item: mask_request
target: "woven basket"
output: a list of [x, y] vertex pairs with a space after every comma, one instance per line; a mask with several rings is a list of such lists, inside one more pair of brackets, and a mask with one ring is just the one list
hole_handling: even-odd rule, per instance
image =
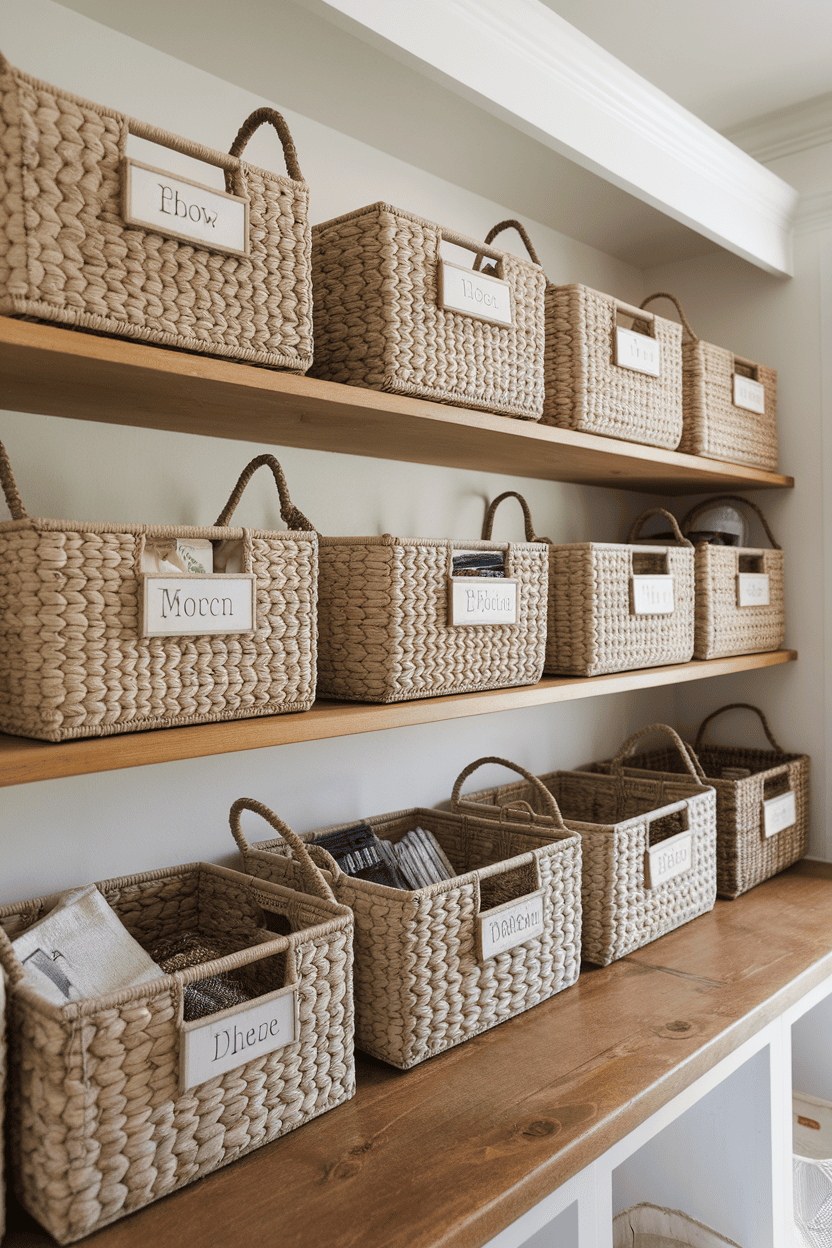
[[[542, 675], [546, 642], [547, 550], [542, 544], [399, 538], [386, 534], [380, 537], [321, 537], [318, 673], [320, 695], [371, 702], [388, 702], [536, 683]], [[482, 550], [504, 551], [506, 576], [517, 580], [517, 624], [452, 625], [449, 597], [455, 578], [451, 577], [453, 552]], [[496, 578], [487, 582], [492, 588], [503, 583]]]
[[[201, 863], [108, 881], [96, 885], [136, 940], [147, 949], [160, 939], [187, 931], [210, 937], [221, 934], [234, 951], [221, 958], [101, 997], [54, 1006], [29, 987], [10, 942], [50, 909], [58, 898], [41, 898], [0, 908], [0, 958], [9, 976], [12, 1054], [10, 1069], [11, 1156], [16, 1192], [24, 1206], [60, 1243], [72, 1242], [278, 1137], [349, 1098], [354, 1092], [351, 974], [353, 921], [308, 860], [295, 873], [315, 896], [256, 881], [221, 867]], [[269, 1053], [260, 1042], [255, 1058], [191, 1087], [182, 1053], [196, 1029], [239, 1026], [250, 1046], [251, 1002], [191, 1024], [182, 1022], [184, 987], [224, 971], [245, 976], [258, 1004], [295, 1010], [294, 1037]], [[293, 851], [300, 859], [304, 849], [293, 840]]]
[[[678, 447], [683, 428], [681, 327], [670, 321], [643, 312], [613, 297], [577, 284], [558, 286], [547, 281], [545, 295], [545, 342], [543, 423], [670, 449]], [[619, 315], [642, 326], [643, 335], [659, 344], [659, 376], [652, 376], [618, 364], [617, 331]], [[489, 245], [500, 232], [508, 227], [518, 230], [534, 263], [540, 263], [526, 231], [520, 223], [511, 219], [492, 227], [485, 239]]]
[[544, 275], [538, 266], [492, 248], [486, 251], [497, 263], [496, 277], [479, 278], [475, 270], [464, 269], [467, 288], [488, 283], [503, 306], [510, 302], [511, 324], [494, 323], [484, 302], [463, 300], [470, 311], [455, 310], [440, 248], [443, 240], [475, 253], [483, 246], [460, 234], [381, 202], [312, 227], [315, 340], [313, 376], [537, 421], [543, 412]]
[[[214, 528], [79, 523], [28, 517], [15, 484], [8, 459], [0, 443], [0, 479], [13, 520], [0, 523], [0, 730], [52, 741], [309, 709], [315, 696], [317, 537], [308, 521], [292, 506], [280, 466], [272, 456], [258, 456], [245, 470]], [[140, 566], [147, 543], [181, 537], [241, 542], [242, 571], [255, 588], [236, 591], [253, 594], [253, 631], [205, 635], [207, 628], [226, 627], [221, 620], [183, 636], [146, 636], [142, 606], [151, 582]], [[296, 532], [275, 532], [225, 527], [245, 484], [257, 466], [266, 463], [274, 472], [284, 521]], [[185, 591], [206, 581], [182, 573], [175, 582]], [[217, 603], [224, 611], [229, 598], [199, 598], [197, 605]], [[193, 596], [183, 604], [197, 610]]]
[[[345, 875], [329, 857], [329, 874], [336, 897], [355, 912], [356, 1047], [405, 1070], [522, 1012], [574, 983], [579, 974], [581, 918], [579, 837], [565, 830], [553, 800], [542, 790], [541, 797], [546, 814], [532, 818], [529, 812], [508, 813], [502, 821], [459, 797], [462, 783], [480, 764], [497, 761], [519, 772], [533, 785], [535, 779], [519, 767], [496, 758], [480, 759], [463, 770], [454, 787], [449, 811], [417, 808], [366, 819], [377, 835], [395, 843], [417, 825], [434, 833], [458, 874], [455, 878], [409, 892]], [[478, 944], [478, 928], [490, 919], [510, 917], [512, 902], [520, 906], [530, 893], [542, 906], [542, 931], [489, 957]], [[299, 870], [279, 839], [249, 845], [240, 829], [238, 803], [232, 810], [232, 827], [247, 873], [292, 885]], [[335, 829], [323, 829], [303, 835], [305, 841]]]
[[[311, 269], [308, 193], [285, 120], [272, 109], [257, 109], [242, 126], [228, 156], [42, 83], [13, 68], [0, 58], [0, 313], [56, 322], [102, 333], [248, 361], [303, 374], [312, 360]], [[153, 194], [162, 186], [152, 175], [166, 177], [163, 213], [153, 200], [147, 215], [129, 202], [130, 188], [148, 167], [127, 160], [128, 133], [225, 170], [226, 190], [242, 201], [234, 205], [225, 194], [158, 170], [150, 170]], [[238, 159], [253, 131], [265, 120], [274, 125], [281, 139], [289, 176], [270, 173]], [[220, 229], [233, 212], [239, 221], [235, 238], [221, 244], [195, 236]], [[200, 213], [218, 218], [211, 225], [199, 225]]]
[[[642, 309], [655, 299], [669, 299], [676, 306], [684, 331], [682, 350], [683, 408], [684, 426], [678, 450], [691, 454], [776, 471], [778, 464], [777, 410], [777, 370], [736, 356], [728, 350], [703, 341], [695, 335], [677, 298], [670, 293], [658, 292], [647, 297], [641, 304]], [[757, 389], [763, 412], [752, 411], [734, 403], [735, 377], [752, 380], [762, 386], [762, 393]]]

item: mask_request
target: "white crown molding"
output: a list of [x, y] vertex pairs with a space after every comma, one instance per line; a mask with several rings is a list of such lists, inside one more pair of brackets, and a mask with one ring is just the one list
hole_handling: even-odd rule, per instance
[[800, 235], [816, 232], [832, 227], [832, 191], [824, 191], [801, 196], [795, 227], [795, 233]]
[[587, 38], [538, 0], [423, 0], [299, 0], [299, 3], [430, 76], [564, 156], [763, 269], [781, 276], [792, 272], [792, 227], [799, 197], [793, 188]]
[[724, 135], [757, 160], [765, 163], [828, 143], [832, 143], [832, 92], [790, 107], [767, 114], [726, 130]]

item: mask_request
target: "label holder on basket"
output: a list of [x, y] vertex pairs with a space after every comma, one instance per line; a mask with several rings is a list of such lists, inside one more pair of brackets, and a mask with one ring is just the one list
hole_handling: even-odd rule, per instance
[[761, 828], [763, 839], [767, 840], [783, 831], [794, 826], [797, 821], [796, 797], [794, 791], [790, 789], [784, 793], [762, 801], [761, 812]]
[[[760, 415], [765, 415], [766, 394], [764, 384], [754, 377], [747, 376], [735, 371], [733, 375], [733, 381], [732, 400], [735, 407]], [[741, 363], [758, 373], [758, 367], [735, 358], [735, 366]]]
[[[448, 559], [448, 624], [452, 627], [491, 625], [517, 625], [520, 615], [521, 583], [519, 578], [511, 576], [495, 577], [453, 576], [453, 555], [476, 554], [476, 551], [450, 547]], [[511, 545], [504, 556], [504, 566], [509, 569]]]
[[[503, 262], [501, 254], [480, 245], [472, 245], [471, 240], [447, 230], [441, 230], [441, 238], [445, 241], [474, 252], [477, 257], [471, 269], [439, 257], [437, 277], [438, 285], [438, 301], [440, 308], [504, 327], [511, 327], [515, 323], [511, 286], [502, 276]], [[484, 254], [497, 261], [494, 272], [483, 272], [477, 267]]]
[[[676, 609], [674, 576], [668, 571], [662, 574], [641, 575], [634, 572], [634, 557], [652, 554], [663, 555], [665, 568], [670, 569], [668, 546], [640, 544], [630, 550], [630, 610], [632, 615], [673, 615]], [[670, 544], [691, 548], [692, 544], [683, 535], [675, 518], [663, 508], [651, 508], [634, 522], [628, 535], [628, 543], [633, 547], [646, 520], [655, 515], [661, 515], [670, 522], [675, 540]], [[644, 544], [651, 539], [641, 539]]]
[[246, 198], [208, 187], [204, 184], [125, 156], [122, 166], [122, 217], [125, 223], [200, 247], [233, 255], [244, 256], [249, 255], [249, 204]]
[[768, 573], [748, 573], [738, 572], [736, 577], [737, 587], [737, 608], [762, 607], [770, 605], [770, 578]]
[[[674, 879], [690, 870], [693, 865], [693, 834], [689, 827], [645, 850], [644, 881], [646, 888], [653, 889]], [[654, 818], [660, 818], [678, 811], [687, 811], [687, 802], [683, 801], [655, 813]]]
[[661, 343], [649, 332], [654, 326], [654, 316], [616, 301], [616, 310], [634, 318], [634, 322], [645, 326], [646, 332], [640, 332], [616, 324], [614, 342], [614, 362], [616, 366], [657, 378], [661, 376], [662, 366]]
[[166, 575], [143, 574], [140, 583], [140, 606], [141, 636], [148, 637], [236, 635], [252, 635], [255, 630], [256, 598], [256, 576], [252, 573], [210, 574], [181, 573]]
[[544, 931], [544, 917], [543, 902], [546, 890], [541, 889], [506, 902], [489, 910], [478, 912], [476, 924], [476, 940], [478, 961], [483, 962], [518, 945], [542, 935]]
[[297, 983], [292, 983], [253, 1000], [190, 1022], [180, 1021], [180, 1091], [185, 1092], [209, 1080], [287, 1046], [297, 1040], [299, 1028]]

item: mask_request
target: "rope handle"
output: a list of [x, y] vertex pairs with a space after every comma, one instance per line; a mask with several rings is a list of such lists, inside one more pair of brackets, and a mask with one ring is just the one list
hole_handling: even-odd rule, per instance
[[673, 303], [677, 310], [683, 327], [690, 341], [696, 343], [699, 339], [692, 329], [685, 315], [680, 302], [676, 296], [667, 292], [655, 292], [644, 299], [639, 306], [641, 310], [645, 309], [648, 304], [657, 299], [666, 299]]
[[280, 501], [280, 515], [290, 530], [314, 531], [314, 527], [307, 517], [292, 504], [283, 471], [277, 459], [272, 454], [263, 454], [252, 459], [242, 472], [223, 510], [216, 521], [216, 527], [226, 527], [249, 481], [257, 469], [264, 465], [270, 468], [274, 477]]
[[677, 747], [687, 768], [694, 780], [703, 785], [707, 785], [705, 773], [693, 748], [687, 745], [671, 726], [659, 723], [655, 723], [632, 734], [622, 745], [612, 760], [610, 766], [611, 774], [621, 778], [624, 760], [632, 753], [635, 747], [642, 738], [655, 731], [661, 731], [667, 734]]
[[0, 961], [13, 987], [25, 979], [25, 973], [15, 952], [11, 940], [2, 923], [0, 923]]
[[[515, 229], [521, 238], [533, 263], [537, 265], [541, 264], [535, 249], [525, 228], [522, 223], [514, 219], [508, 219], [499, 223], [490, 229], [484, 241], [486, 246], [490, 245], [499, 233], [506, 229], [511, 228]], [[485, 251], [478, 251], [473, 267], [474, 271], [478, 271], [485, 254]]]
[[775, 539], [764, 515], [759, 506], [751, 500], [740, 496], [725, 495], [707, 499], [694, 506], [683, 518], [681, 522], [682, 531], [687, 532], [691, 530], [699, 516], [716, 504], [727, 502], [744, 505], [756, 514], [773, 549], [778, 550], [783, 549]]
[[460, 773], [453, 787], [450, 806], [453, 813], [459, 813], [463, 809], [481, 814], [481, 806], [477, 803], [460, 801], [460, 793], [462, 784], [475, 770], [486, 764], [498, 764], [514, 771], [530, 782], [542, 801], [547, 814], [560, 831], [567, 831], [559, 808], [553, 795], [538, 778], [518, 764], [496, 756], [486, 756], [476, 760], [470, 764]]
[[13, 519], [18, 520], [26, 519], [28, 515], [19, 493], [8, 456], [4, 446], [0, 441], [0, 480], [6, 502]]
[[[281, 142], [288, 176], [295, 181], [303, 180], [294, 143], [286, 121], [278, 111], [269, 107], [260, 107], [252, 112], [240, 128], [229, 150], [229, 155], [240, 158], [249, 140], [258, 128], [265, 123], [271, 124], [275, 129]], [[227, 193], [233, 193], [233, 174], [226, 170], [225, 180]]]
[[670, 522], [675, 538], [675, 544], [691, 548], [694, 544], [684, 536], [674, 516], [668, 511], [660, 507], [655, 507], [646, 511], [633, 522], [628, 533], [627, 542], [632, 544], [640, 533], [646, 520], [655, 515], [660, 515], [664, 517]]
[[492, 501], [486, 512], [482, 529], [482, 540], [490, 540], [492, 532], [494, 517], [498, 506], [506, 499], [512, 497], [518, 500], [523, 512], [526, 542], [544, 542], [552, 544], [551, 539], [546, 537], [538, 537], [535, 533], [529, 507], [524, 497], [516, 491], [505, 491]]
[[244, 859], [250, 852], [250, 847], [241, 829], [240, 818], [242, 810], [249, 810], [261, 816], [286, 842], [292, 850], [292, 856], [298, 867], [306, 892], [329, 901], [336, 901], [335, 894], [310, 855], [303, 841], [268, 807], [255, 799], [239, 798], [230, 807], [229, 822], [234, 839]]
[[709, 724], [724, 713], [734, 709], [747, 709], [753, 712], [758, 716], [766, 736], [773, 750], [782, 755], [785, 752], [775, 739], [768, 724], [766, 717], [760, 708], [752, 704], [744, 703], [734, 703], [724, 705], [707, 716], [702, 722], [699, 728], [694, 747], [697, 751], [701, 745], [705, 730]]

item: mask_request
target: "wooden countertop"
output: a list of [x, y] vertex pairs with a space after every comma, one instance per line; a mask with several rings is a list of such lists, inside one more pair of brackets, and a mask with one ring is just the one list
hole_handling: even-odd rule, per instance
[[[606, 968], [588, 968], [574, 987], [490, 1031], [405, 1073], [363, 1056], [358, 1057], [358, 1092], [353, 1100], [212, 1175], [112, 1225], [89, 1240], [97, 1248], [172, 1248], [185, 1240], [204, 1248], [278, 1244], [291, 1248], [477, 1248], [602, 1153], [832, 972], [832, 866], [803, 862], [733, 902], [718, 902], [711, 912]], [[4, 1248], [38, 1248], [54, 1241], [13, 1207]]]

